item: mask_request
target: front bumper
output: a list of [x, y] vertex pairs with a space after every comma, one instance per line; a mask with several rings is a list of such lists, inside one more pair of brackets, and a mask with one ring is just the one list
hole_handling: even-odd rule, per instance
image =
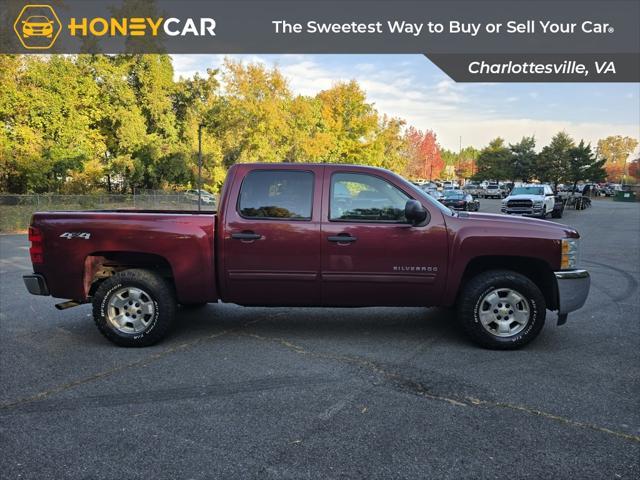
[[565, 315], [571, 312], [579, 309], [585, 304], [590, 288], [590, 276], [587, 270], [580, 269], [568, 270], [554, 272], [556, 278], [558, 290], [558, 315]]
[[41, 295], [48, 296], [50, 293], [45, 279], [42, 275], [36, 274], [29, 275], [24, 275], [23, 280], [26, 287], [29, 292], [34, 295]]
[[533, 216], [537, 217], [542, 215], [543, 209], [543, 205], [539, 206], [534, 206], [530, 208], [524, 207], [512, 207], [512, 208], [504, 206], [501, 207], [501, 212], [507, 214], [519, 215], [526, 216]]

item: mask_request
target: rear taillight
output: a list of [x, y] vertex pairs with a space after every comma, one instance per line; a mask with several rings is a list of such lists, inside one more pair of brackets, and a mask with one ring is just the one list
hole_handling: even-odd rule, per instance
[[28, 236], [31, 246], [29, 250], [32, 264], [43, 264], [43, 236], [41, 232], [38, 228], [34, 227], [29, 227]]

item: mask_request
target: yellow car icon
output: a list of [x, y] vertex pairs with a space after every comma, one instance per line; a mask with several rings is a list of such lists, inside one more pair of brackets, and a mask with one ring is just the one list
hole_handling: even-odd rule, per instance
[[53, 32], [53, 21], [44, 16], [36, 15], [32, 16], [29, 16], [26, 20], [22, 21], [22, 34], [24, 38], [35, 37], [41, 37], [52, 38]]

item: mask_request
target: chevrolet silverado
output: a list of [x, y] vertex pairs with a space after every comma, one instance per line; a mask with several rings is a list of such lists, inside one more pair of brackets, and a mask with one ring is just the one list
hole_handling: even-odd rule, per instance
[[230, 167], [217, 212], [112, 210], [34, 213], [29, 231], [30, 253], [34, 273], [23, 277], [29, 293], [70, 299], [55, 306], [61, 309], [91, 302], [95, 324], [106, 338], [120, 346], [148, 346], [161, 340], [171, 328], [179, 305], [183, 308], [218, 302], [228, 302], [248, 306], [282, 306], [299, 307], [436, 306], [455, 307], [462, 327], [473, 341], [487, 348], [510, 349], [521, 347], [535, 338], [544, 326], [547, 310], [558, 311], [558, 324], [565, 323], [568, 313], [584, 305], [591, 281], [588, 272], [577, 267], [579, 235], [574, 229], [548, 221], [491, 214], [452, 211], [398, 175], [382, 169], [350, 164], [238, 164]]

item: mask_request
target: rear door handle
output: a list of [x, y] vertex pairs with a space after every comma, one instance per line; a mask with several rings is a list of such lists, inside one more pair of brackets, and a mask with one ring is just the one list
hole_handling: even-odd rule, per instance
[[233, 233], [231, 236], [232, 239], [243, 240], [258, 240], [262, 238], [261, 234], [257, 234], [252, 232], [244, 232], [240, 233]]
[[339, 234], [341, 235], [331, 236], [327, 237], [328, 241], [332, 242], [343, 243], [352, 243], [358, 240], [357, 239], [357, 238], [347, 234]]

